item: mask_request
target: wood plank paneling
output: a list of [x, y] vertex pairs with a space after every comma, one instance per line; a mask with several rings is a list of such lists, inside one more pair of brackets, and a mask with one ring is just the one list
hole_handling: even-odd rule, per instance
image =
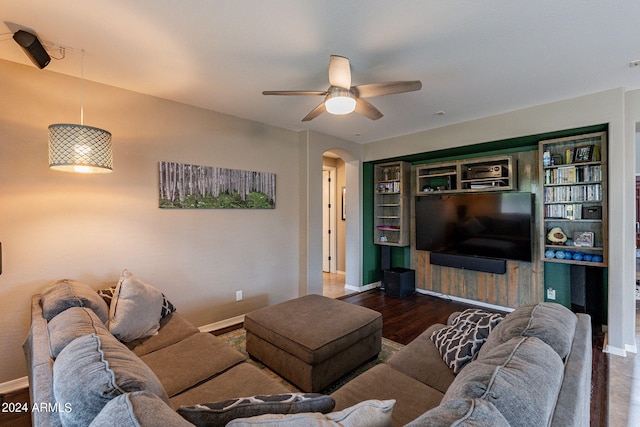
[[537, 263], [532, 263], [516, 261], [507, 261], [507, 270], [505, 274], [496, 274], [432, 265], [429, 260], [429, 252], [423, 251], [416, 251], [417, 255], [415, 264], [417, 281], [416, 286], [420, 289], [501, 306], [514, 308], [518, 306], [543, 301], [543, 282], [538, 269], [534, 267]]

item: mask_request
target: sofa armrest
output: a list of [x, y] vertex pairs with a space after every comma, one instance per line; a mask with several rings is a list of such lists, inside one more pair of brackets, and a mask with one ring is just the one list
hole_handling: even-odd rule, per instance
[[592, 334], [591, 319], [589, 315], [581, 313], [577, 313], [578, 320], [570, 352], [565, 362], [564, 379], [558, 397], [551, 423], [552, 427], [590, 426], [590, 405], [592, 366]]
[[[40, 294], [32, 296], [31, 323], [29, 333], [23, 346], [28, 370], [30, 399], [32, 405], [49, 404], [55, 404], [55, 397], [53, 391], [53, 360], [50, 355], [49, 336], [46, 319], [42, 315], [42, 308], [40, 304]], [[57, 411], [48, 411], [31, 411], [33, 426], [60, 426], [61, 422]]]

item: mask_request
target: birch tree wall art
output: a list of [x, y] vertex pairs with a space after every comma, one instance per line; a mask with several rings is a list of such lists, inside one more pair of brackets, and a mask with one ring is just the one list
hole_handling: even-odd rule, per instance
[[275, 209], [275, 173], [258, 172], [167, 162], [159, 162], [159, 208], [206, 209]]

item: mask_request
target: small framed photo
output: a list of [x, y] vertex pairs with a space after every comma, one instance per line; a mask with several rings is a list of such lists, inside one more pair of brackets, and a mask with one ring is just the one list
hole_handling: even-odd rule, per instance
[[574, 232], [574, 246], [579, 247], [594, 247], [594, 232]]
[[593, 150], [593, 145], [584, 146], [576, 147], [574, 153], [574, 163], [587, 162], [591, 161]]

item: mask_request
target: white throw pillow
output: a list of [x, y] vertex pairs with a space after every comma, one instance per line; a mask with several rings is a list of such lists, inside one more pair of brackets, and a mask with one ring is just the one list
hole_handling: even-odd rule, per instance
[[125, 269], [122, 274], [117, 286], [109, 312], [109, 331], [122, 342], [129, 342], [139, 338], [155, 335], [159, 329], [163, 303], [163, 294], [157, 289], [150, 285], [143, 282]]
[[310, 427], [335, 427], [339, 426], [344, 427], [391, 427], [392, 415], [392, 410], [396, 400], [366, 400], [343, 410], [326, 414], [317, 413], [281, 414], [270, 414], [246, 418], [241, 418], [233, 420], [227, 424], [227, 427], [252, 427], [256, 426], [265, 427], [301, 426]]

